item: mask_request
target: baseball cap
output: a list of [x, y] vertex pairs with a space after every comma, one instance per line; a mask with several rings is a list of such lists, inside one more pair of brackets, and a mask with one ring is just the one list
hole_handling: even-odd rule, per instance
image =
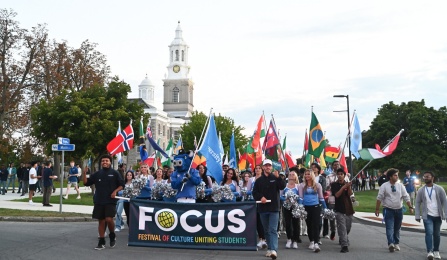
[[264, 159], [263, 165], [267, 165], [268, 164], [272, 165], [272, 161], [270, 159], [266, 159], [265, 161]]

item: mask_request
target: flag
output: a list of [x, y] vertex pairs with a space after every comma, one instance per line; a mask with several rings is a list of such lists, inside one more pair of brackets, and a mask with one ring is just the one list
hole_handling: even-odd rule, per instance
[[289, 152], [285, 152], [285, 155], [287, 162], [289, 168], [296, 166], [296, 163], [293, 159], [291, 151], [287, 151]]
[[[118, 164], [121, 164], [123, 161], [122, 157], [122, 153], [121, 152], [116, 154], [117, 158]], [[119, 120], [119, 124], [116, 136], [118, 136], [120, 133], [121, 131], [120, 122]]]
[[221, 182], [223, 177], [222, 170], [222, 156], [220, 155], [221, 151], [219, 145], [218, 137], [215, 123], [214, 119], [214, 115], [211, 115], [204, 140], [199, 151], [200, 151], [202, 155], [206, 158], [207, 168], [208, 168], [207, 175], [211, 176], [215, 179], [217, 183]]
[[264, 143], [262, 148], [264, 151], [270, 148], [274, 147], [280, 143], [278, 136], [276, 132], [276, 129], [274, 125], [272, 120], [271, 119], [269, 126], [266, 136], [264, 140]]
[[235, 141], [234, 132], [233, 130], [232, 135], [230, 141], [230, 151], [229, 164], [230, 168], [237, 168], [237, 161], [236, 154]]
[[325, 154], [321, 153], [319, 159], [320, 162], [319, 162], [322, 169], [325, 169], [327, 166], [325, 160], [324, 155]]
[[344, 157], [344, 152], [340, 152], [340, 155], [338, 159], [340, 163], [340, 167], [342, 167], [347, 173], [348, 171], [348, 169], [345, 156]]
[[149, 156], [148, 157], [148, 153], [146, 145], [144, 138], [143, 123], [142, 119], [140, 120], [139, 129], [139, 136], [140, 140], [139, 149], [140, 157], [142, 162], [145, 162]]
[[146, 130], [146, 135], [148, 140], [150, 144], [153, 148], [155, 150], [159, 152], [165, 157], [169, 158], [169, 157], [158, 144], [154, 141], [152, 137], [152, 133], [150, 125], [150, 123], [149, 121]]
[[192, 162], [191, 168], [197, 169], [196, 168], [198, 167], [196, 166], [202, 165], [206, 166], [206, 158], [199, 152], [201, 151], [198, 151], [195, 156]]
[[238, 169], [243, 170], [245, 170], [247, 167], [247, 153], [245, 153], [241, 155], [240, 154], [238, 150], [239, 156]]
[[355, 114], [354, 117], [353, 126], [353, 130], [351, 131], [350, 144], [350, 149], [352, 154], [358, 159], [360, 158], [360, 155], [358, 151], [362, 149], [362, 135], [359, 123], [357, 116], [357, 114]]
[[396, 148], [398, 144], [399, 138], [400, 140], [400, 135], [403, 130], [401, 130], [393, 139], [389, 145], [385, 147], [386, 148], [382, 150], [378, 144], [375, 145], [377, 149], [370, 148], [366, 148], [362, 149], [359, 151], [360, 155], [361, 158], [365, 160], [370, 160], [383, 158], [387, 156], [392, 154]]
[[176, 154], [178, 154], [179, 150], [183, 149], [183, 146], [181, 134], [178, 140], [175, 148], [173, 153]]
[[107, 150], [112, 156], [120, 152], [126, 151], [131, 149], [133, 146], [134, 136], [134, 132], [131, 124], [129, 124], [125, 129], [121, 131], [119, 135], [118, 135], [108, 143], [107, 148]]
[[305, 136], [304, 145], [303, 152], [304, 154], [307, 150], [308, 152], [308, 140], [309, 142], [308, 137], [309, 137], [307, 132], [307, 128], [305, 132]]
[[171, 165], [171, 161], [170, 157], [172, 156], [173, 152], [173, 141], [171, 138], [166, 149], [166, 154], [167, 152], [168, 157], [161, 158], [161, 162], [162, 166], [166, 166], [170, 167]]
[[251, 143], [251, 147], [254, 149], [255, 149], [259, 146], [261, 135], [262, 128], [262, 124], [264, 120], [264, 116], [262, 115], [259, 120], [258, 122], [256, 131], [255, 131], [253, 139]]
[[329, 147], [325, 147], [325, 159], [326, 161], [331, 163], [333, 162], [339, 157], [340, 149], [336, 147], [328, 146]]
[[321, 154], [323, 152], [324, 148], [326, 145], [324, 134], [320, 125], [317, 118], [313, 112], [312, 113], [312, 117], [310, 127], [309, 135], [309, 139], [310, 143], [308, 149], [308, 153], [313, 155], [318, 158]]
[[286, 140], [287, 134], [284, 138], [282, 148], [283, 151], [287, 150], [286, 149]]
[[142, 159], [142, 162], [146, 164], [150, 167], [152, 166], [155, 160], [156, 154], [157, 153], [153, 152], [152, 155], [147, 157], [144, 161]]
[[[221, 137], [221, 132], [219, 132], [218, 140], [219, 144], [218, 142], [220, 152], [220, 156], [221, 160], [222, 160], [225, 154], [225, 153]], [[228, 161], [228, 156], [227, 159]]]

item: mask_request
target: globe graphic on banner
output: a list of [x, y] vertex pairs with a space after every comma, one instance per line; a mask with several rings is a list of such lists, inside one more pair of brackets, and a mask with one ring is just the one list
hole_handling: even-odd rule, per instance
[[174, 218], [174, 214], [171, 212], [167, 211], [163, 211], [158, 214], [158, 218], [157, 218], [159, 225], [163, 227], [164, 228], [171, 228], [174, 224], [175, 220]]

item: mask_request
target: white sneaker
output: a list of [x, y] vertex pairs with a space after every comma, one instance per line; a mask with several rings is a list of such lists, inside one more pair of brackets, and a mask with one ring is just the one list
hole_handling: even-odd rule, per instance
[[262, 247], [261, 245], [262, 249], [266, 249], [268, 246], [265, 240], [262, 240]]
[[434, 259], [441, 259], [441, 257], [439, 251], [434, 251]]
[[277, 253], [274, 249], [273, 251], [272, 249], [270, 257], [273, 259], [276, 259], [277, 257]]
[[434, 259], [434, 253], [430, 251], [427, 255], [427, 259], [432, 260]]
[[295, 250], [296, 248], [297, 250], [298, 246], [297, 242], [293, 242], [292, 246]]
[[122, 225], [121, 228], [121, 230], [125, 229], [125, 225]]
[[68, 199], [68, 195], [67, 195], [62, 198], [64, 199]]
[[322, 245], [322, 241], [321, 240], [317, 243], [320, 245]]
[[315, 245], [313, 241], [311, 241], [308, 248], [311, 250], [314, 250], [314, 247]]
[[76, 199], [81, 199], [81, 196], [79, 194]]
[[270, 250], [268, 250], [265, 256], [268, 257], [270, 257], [272, 253], [272, 251]]
[[260, 248], [262, 248], [263, 242], [263, 241], [261, 238], [257, 244], [257, 247]]
[[115, 228], [114, 232], [115, 231], [116, 232], [120, 232], [121, 230], [119, 228]]
[[323, 236], [327, 239], [329, 239], [329, 235], [327, 235]]
[[397, 244], [395, 244], [394, 249], [395, 247], [395, 251], [400, 251], [400, 246]]
[[392, 243], [390, 244], [389, 245], [389, 250], [390, 252], [394, 252], [395, 248], [393, 243]]
[[314, 252], [318, 253], [319, 251], [320, 253], [320, 249], [318, 243], [315, 243], [314, 246]]
[[33, 206], [36, 205], [32, 202], [34, 201], [29, 201], [29, 205]]
[[287, 248], [291, 248], [292, 241], [289, 239], [288, 239], [285, 247]]

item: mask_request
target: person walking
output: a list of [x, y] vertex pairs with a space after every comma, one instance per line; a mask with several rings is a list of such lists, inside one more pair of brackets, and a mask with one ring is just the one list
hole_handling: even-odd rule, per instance
[[50, 197], [52, 192], [53, 184], [53, 179], [55, 179], [58, 177], [55, 175], [53, 175], [53, 172], [51, 168], [51, 161], [50, 163], [49, 161], [45, 163], [45, 167], [43, 171], [42, 177], [43, 193], [43, 206], [48, 207], [53, 207], [50, 203]]
[[388, 247], [390, 252], [400, 251], [399, 241], [400, 243], [400, 231], [403, 218], [402, 202], [405, 200], [412, 214], [414, 213], [414, 209], [412, 206], [410, 198], [403, 184], [398, 182], [399, 177], [398, 176], [399, 171], [393, 168], [389, 168], [386, 173], [389, 181], [384, 183], [380, 186], [378, 195], [377, 197], [375, 214], [378, 218], [379, 214], [379, 209], [382, 202], [383, 206], [383, 217], [385, 222]]
[[70, 164], [71, 168], [70, 166], [68, 177], [67, 187], [66, 194], [63, 198], [68, 200], [68, 196], [70, 188], [73, 185], [77, 193], [77, 198], [75, 199], [81, 199], [79, 187], [78, 182], [78, 169], [75, 165], [74, 161], [71, 161]]
[[[286, 233], [287, 237], [286, 248], [291, 248], [298, 249], [298, 242], [301, 242], [300, 235], [300, 218], [294, 218], [292, 212], [292, 208], [287, 209], [283, 204], [283, 210]], [[281, 200], [283, 201], [287, 200], [286, 195], [289, 191], [297, 195], [298, 195], [298, 186], [299, 186], [297, 174], [295, 171], [291, 171], [288, 177], [288, 181], [285, 189], [281, 193]]]
[[11, 183], [12, 185], [12, 193], [15, 193], [15, 182], [17, 174], [17, 169], [15, 168], [13, 163], [10, 163], [9, 167], [7, 168], [8, 176], [8, 181], [6, 187], [6, 189], [7, 191], [10, 185]]
[[105, 248], [105, 240], [104, 236], [106, 227], [106, 224], [110, 232], [109, 234], [110, 242], [110, 247], [115, 247], [116, 243], [115, 225], [113, 218], [116, 214], [116, 206], [117, 200], [115, 199], [117, 192], [123, 189], [125, 185], [124, 181], [121, 177], [121, 174], [111, 167], [112, 157], [108, 154], [101, 156], [100, 162], [102, 168], [93, 174], [87, 179], [86, 175], [83, 176], [84, 186], [90, 186], [94, 184], [96, 188], [94, 199], [94, 207], [92, 215], [92, 218], [98, 219], [98, 232], [100, 236], [98, 244], [95, 248], [97, 250], [101, 250]]
[[414, 204], [415, 196], [415, 185], [414, 180], [411, 176], [411, 171], [409, 170], [406, 171], [406, 176], [403, 180], [403, 185], [405, 186], [406, 190], [410, 197], [412, 203]]
[[341, 246], [341, 250], [340, 252], [344, 253], [349, 252], [348, 245], [349, 247], [349, 240], [348, 236], [350, 232], [352, 224], [353, 214], [355, 213], [353, 207], [350, 197], [353, 193], [352, 188], [352, 183], [345, 180], [346, 174], [342, 167], [336, 170], [337, 181], [331, 184], [331, 190], [335, 197], [335, 201], [334, 210], [336, 214], [337, 231], [339, 238], [339, 242]]
[[[263, 163], [264, 174], [255, 181], [253, 192], [253, 196], [256, 201], [261, 201], [257, 209], [260, 215], [261, 220], [266, 238], [268, 250], [266, 256], [276, 260], [278, 254], [278, 241], [277, 230], [279, 218], [280, 202], [280, 190], [283, 190], [286, 186], [285, 180], [279, 177], [279, 174], [272, 174], [272, 160], [266, 159]], [[268, 199], [272, 202], [267, 202]]]
[[426, 185], [418, 190], [415, 205], [415, 218], [419, 223], [422, 217], [425, 230], [425, 239], [427, 254], [427, 259], [442, 259], [439, 252], [440, 240], [441, 236], [440, 235], [442, 220], [446, 220], [447, 212], [447, 204], [446, 193], [443, 187], [440, 186], [433, 183], [435, 176], [433, 172], [428, 171], [424, 173], [423, 178]]

